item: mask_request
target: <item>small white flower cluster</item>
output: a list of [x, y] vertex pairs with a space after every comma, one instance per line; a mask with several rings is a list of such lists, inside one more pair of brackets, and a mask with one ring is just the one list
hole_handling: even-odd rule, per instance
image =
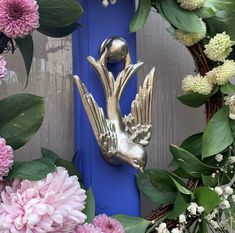
[[225, 33], [227, 32], [222, 32], [224, 33], [218, 33], [211, 39], [207, 45], [205, 45], [205, 49], [204, 52], [209, 59], [213, 61], [223, 61], [229, 56], [233, 49], [232, 48], [232, 47], [234, 44], [233, 40], [232, 42], [230, 36]]
[[221, 188], [223, 187], [215, 187], [214, 190], [220, 197], [222, 200], [222, 201], [219, 206], [220, 209], [223, 210], [228, 209], [230, 208], [230, 204], [228, 200], [231, 196], [232, 200], [235, 200], [235, 195], [233, 195], [233, 189], [229, 186], [224, 186], [226, 187]]
[[[233, 120], [235, 120], [235, 94], [231, 95], [230, 97], [228, 96], [224, 98], [225, 100], [225, 105], [228, 105], [229, 107], [229, 118]], [[229, 161], [232, 165], [235, 161], [235, 156], [231, 156], [229, 159]]]
[[166, 223], [161, 223], [156, 229], [157, 232], [160, 233], [183, 233], [183, 228], [180, 227], [174, 228], [170, 231], [167, 229], [167, 227]]
[[204, 207], [200, 206], [198, 206], [198, 204], [194, 202], [193, 202], [188, 206], [187, 211], [189, 212], [190, 216], [194, 216], [201, 215], [204, 211]]
[[[102, 0], [102, 2], [103, 6], [107, 7], [109, 4], [109, 0]], [[116, 4], [116, 1], [118, 0], [110, 0], [111, 5], [112, 4]]]
[[218, 162], [221, 162], [223, 159], [223, 155], [222, 154], [218, 154], [215, 156], [215, 160]]

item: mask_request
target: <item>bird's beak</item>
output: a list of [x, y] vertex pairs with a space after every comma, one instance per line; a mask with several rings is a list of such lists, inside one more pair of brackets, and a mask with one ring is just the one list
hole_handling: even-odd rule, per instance
[[140, 167], [139, 169], [141, 173], [144, 173], [144, 171], [143, 167]]

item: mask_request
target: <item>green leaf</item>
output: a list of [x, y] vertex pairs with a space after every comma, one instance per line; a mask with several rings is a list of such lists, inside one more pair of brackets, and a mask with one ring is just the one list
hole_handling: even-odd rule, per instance
[[123, 225], [125, 232], [126, 233], [141, 233], [146, 232], [146, 230], [151, 222], [144, 219], [145, 218], [136, 217], [132, 217], [125, 215], [113, 215], [115, 216], [111, 216], [116, 219]]
[[215, 177], [214, 178], [210, 175], [211, 176], [206, 176], [202, 175], [202, 181], [204, 186], [209, 187], [215, 187], [218, 183], [218, 178], [219, 178], [217, 173], [215, 173]]
[[54, 172], [55, 170], [55, 165], [50, 160], [46, 159], [38, 159], [40, 160], [28, 161], [15, 161], [14, 164], [7, 177], [7, 179], [13, 179], [18, 178], [35, 181], [40, 180], [46, 177], [48, 173]]
[[181, 30], [186, 32], [197, 33], [202, 33], [205, 31], [204, 30], [198, 16], [195, 13], [185, 10], [178, 5], [175, 0], [161, 0], [160, 3], [165, 16], [172, 25]]
[[207, 224], [205, 219], [203, 219], [199, 224], [199, 231], [198, 229], [197, 233], [208, 233]]
[[201, 154], [202, 137], [202, 133], [197, 133], [199, 134], [195, 134], [191, 136], [184, 140], [180, 146], [180, 148], [182, 148], [187, 151], [191, 153], [197, 157], [199, 157]]
[[207, 0], [206, 4], [209, 5], [213, 6], [216, 10], [234, 10], [235, 12], [235, 1], [233, 0], [222, 0], [224, 1], [218, 0]]
[[50, 160], [54, 163], [59, 157], [57, 154], [50, 150], [45, 148], [41, 148], [41, 153], [42, 151], [43, 158], [46, 158]]
[[178, 191], [184, 194], [192, 194], [192, 192], [186, 188], [186, 185], [179, 179], [173, 174], [164, 170], [156, 169], [151, 169], [147, 170], [149, 171], [151, 181], [155, 188], [162, 192], [176, 192]]
[[206, 20], [207, 28], [208, 28], [208, 32], [211, 37], [215, 36], [217, 33], [221, 33], [225, 31], [231, 38], [233, 40], [235, 40], [235, 30], [234, 26], [235, 16], [235, 11], [233, 10], [221, 10], [217, 11], [215, 16]]
[[235, 93], [235, 85], [233, 85], [233, 84], [229, 82], [225, 84], [220, 87], [220, 91], [224, 94], [230, 94]]
[[87, 196], [85, 208], [83, 211], [83, 212], [87, 217], [87, 218], [86, 222], [90, 223], [92, 222], [95, 215], [95, 201], [93, 192], [91, 188], [89, 188], [86, 192], [86, 196]]
[[204, 212], [206, 215], [208, 214], [220, 204], [221, 200], [218, 194], [209, 188], [207, 187], [199, 187], [194, 191], [194, 195], [197, 203], [205, 209]]
[[196, 93], [189, 93], [191, 94], [187, 94], [177, 97], [178, 100], [185, 105], [188, 106], [195, 108], [202, 106], [210, 97], [210, 95], [204, 95]]
[[170, 150], [179, 167], [180, 167], [186, 172], [190, 175], [196, 178], [201, 178], [201, 175], [209, 175], [213, 173], [217, 168], [208, 166], [200, 161], [199, 159], [194, 156], [194, 155], [187, 151], [174, 145], [170, 145]]
[[194, 11], [198, 16], [200, 18], [205, 19], [210, 18], [214, 16], [215, 16], [216, 13], [215, 12], [212, 8], [208, 7], [203, 7]]
[[79, 172], [73, 163], [69, 161], [62, 159], [59, 158], [55, 160], [55, 165], [57, 166], [64, 167], [68, 172], [70, 176], [76, 176], [80, 179], [78, 180], [81, 180], [81, 176]]
[[230, 125], [229, 116], [229, 111], [227, 106], [224, 106], [213, 116], [207, 125], [206, 129], [203, 134], [202, 141], [202, 157], [205, 158], [209, 157], [221, 152], [222, 151], [228, 147], [233, 141], [232, 131]]
[[22, 55], [24, 62], [26, 70], [27, 76], [27, 80], [26, 85], [27, 87], [29, 73], [30, 73], [32, 62], [34, 51], [34, 47], [33, 40], [31, 35], [30, 35], [23, 38], [19, 38], [15, 39], [17, 45]]
[[150, 173], [148, 170], [145, 170], [145, 173], [141, 173], [136, 175], [137, 177], [137, 184], [138, 188], [143, 195], [152, 201], [156, 203], [163, 204], [170, 204], [174, 203], [176, 196], [176, 192], [163, 192], [154, 187], [152, 183], [151, 184]]
[[[178, 193], [177, 198], [176, 198], [173, 210], [172, 211], [169, 215], [168, 218], [171, 219], [175, 219], [179, 217], [179, 215], [183, 214], [186, 210], [189, 205], [188, 203], [191, 201], [191, 198], [187, 198], [190, 196], [186, 196], [182, 194], [179, 191]], [[186, 201], [187, 199], [187, 203]]]
[[41, 125], [44, 117], [45, 112], [44, 99], [40, 97], [30, 94], [16, 94], [18, 95], [13, 95], [4, 99], [0, 101], [0, 133], [1, 137], [6, 138], [7, 144], [12, 146], [14, 150], [15, 150], [21, 147], [30, 140], [33, 135], [37, 132]]
[[64, 37], [71, 34], [74, 31], [79, 27], [79, 24], [75, 22], [73, 23], [72, 24], [65, 27], [59, 28], [54, 28], [43, 26], [41, 26], [38, 30], [39, 32], [43, 34], [51, 37], [58, 38]]
[[83, 10], [80, 4], [77, 0], [49, 0], [51, 1], [45, 0], [37, 0], [38, 6], [39, 4], [40, 22], [40, 26], [39, 30], [43, 30], [45, 28], [65, 28], [65, 27], [70, 25], [76, 21], [82, 14]]
[[132, 17], [130, 25], [130, 30], [131, 32], [135, 32], [141, 29], [144, 25], [150, 13], [151, 7], [151, 0], [139, 0], [139, 2], [137, 10], [134, 16]]

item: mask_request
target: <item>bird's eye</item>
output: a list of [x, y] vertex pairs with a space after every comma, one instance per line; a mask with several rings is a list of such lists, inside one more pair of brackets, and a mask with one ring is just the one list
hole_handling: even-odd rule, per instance
[[135, 159], [133, 160], [134, 164], [138, 165], [138, 160]]

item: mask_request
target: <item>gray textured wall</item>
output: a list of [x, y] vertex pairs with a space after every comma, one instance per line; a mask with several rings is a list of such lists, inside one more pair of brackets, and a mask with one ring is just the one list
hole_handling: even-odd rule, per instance
[[[181, 89], [181, 81], [185, 74], [193, 73], [194, 69], [193, 61], [187, 50], [172, 39], [165, 29], [167, 25], [163, 21], [156, 13], [152, 13], [145, 27], [137, 34], [138, 46], [138, 59], [145, 62], [144, 68], [139, 74], [139, 83], [142, 83], [143, 79], [152, 66], [156, 66], [157, 70], [154, 95], [153, 126], [153, 137], [148, 149], [149, 158], [148, 163], [148, 167], [155, 167], [166, 168], [170, 160], [170, 157], [168, 148], [170, 143], [179, 144], [186, 137], [199, 131], [203, 126], [204, 118], [203, 113], [203, 109], [191, 109], [182, 105], [176, 100], [176, 96], [182, 94]], [[46, 97], [46, 116], [42, 127], [32, 140], [25, 146], [16, 152], [17, 159], [28, 159], [40, 156], [40, 147], [42, 146], [53, 150], [65, 158], [70, 159], [73, 155], [73, 124], [72, 83], [68, 76], [72, 71], [72, 59], [71, 36], [64, 39], [53, 39], [44, 37], [39, 34], [35, 33], [34, 37], [35, 41], [35, 55], [28, 87], [24, 90], [25, 75], [23, 63], [19, 53], [14, 56], [8, 55], [8, 67], [10, 71], [8, 75], [8, 81], [0, 86], [0, 97], [21, 92], [28, 92]], [[145, 200], [143, 202], [143, 214], [147, 214], [153, 206]]]

